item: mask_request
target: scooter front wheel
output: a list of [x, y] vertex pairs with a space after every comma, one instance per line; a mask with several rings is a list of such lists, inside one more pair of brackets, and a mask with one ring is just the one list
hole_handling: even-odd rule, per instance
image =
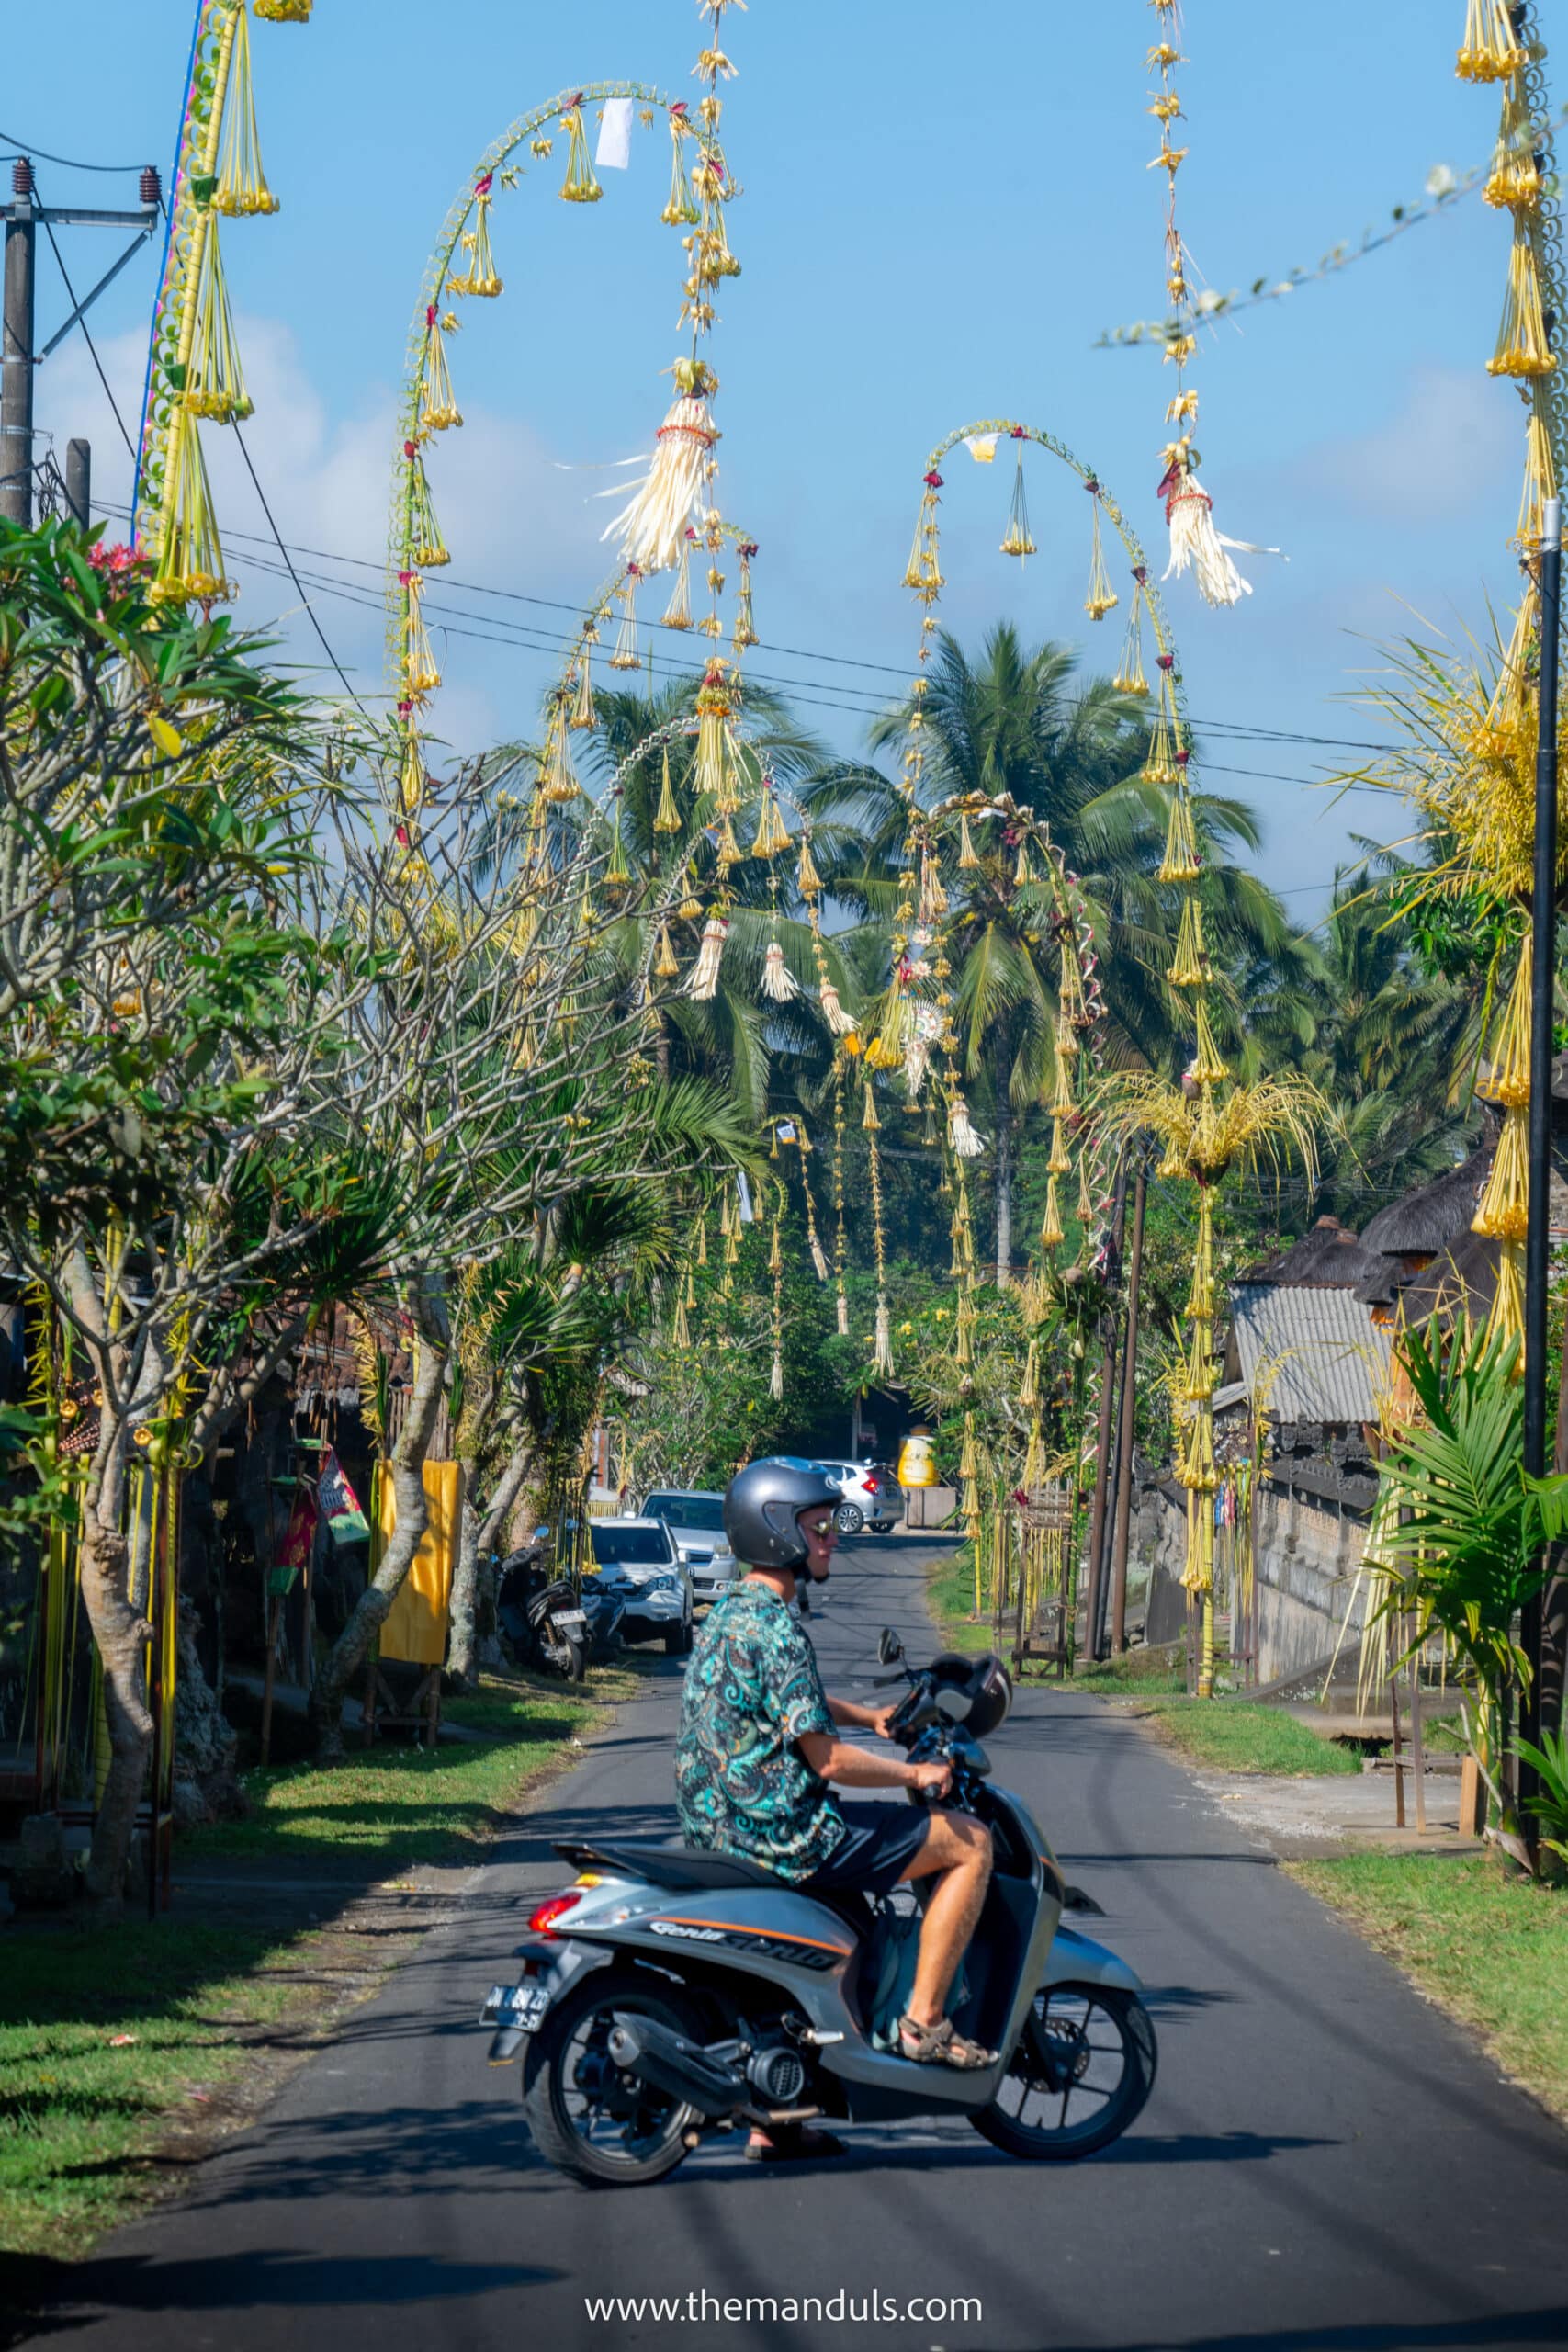
[[970, 2119], [978, 2132], [1004, 2153], [1030, 2161], [1073, 2161], [1099, 2151], [1121, 2136], [1140, 2113], [1153, 2087], [1158, 2058], [1153, 2024], [1141, 2000], [1134, 1993], [1097, 1984], [1052, 1985], [1037, 1995], [996, 2098]]
[[523, 2071], [523, 2105], [534, 2141], [547, 2163], [588, 2187], [645, 2185], [673, 2171], [687, 2153], [685, 2134], [698, 2120], [690, 2106], [617, 2070], [606, 2046], [616, 2013], [636, 2013], [685, 2037], [697, 2030], [694, 2021], [677, 2002], [614, 1973], [597, 1973], [551, 2010], [530, 2043]]

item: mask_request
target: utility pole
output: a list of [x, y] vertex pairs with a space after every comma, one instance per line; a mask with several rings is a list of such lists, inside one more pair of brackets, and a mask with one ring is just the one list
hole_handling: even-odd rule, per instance
[[1129, 1287], [1115, 1494], [1114, 1531], [1111, 1578], [1111, 1650], [1119, 1657], [1126, 1650], [1126, 1596], [1137, 1371], [1141, 1267], [1145, 1233], [1148, 1161], [1140, 1148], [1134, 1198], [1133, 1236], [1128, 1277]]
[[1117, 1317], [1114, 1292], [1124, 1230], [1128, 1158], [1124, 1150], [1118, 1165], [1108, 1258], [1109, 1283], [1111, 1294], [1102, 1320], [1101, 1391], [1097, 1439], [1096, 1476], [1089, 1546], [1089, 1574], [1085, 1622], [1085, 1654], [1091, 1661], [1097, 1657], [1104, 1580], [1107, 1503], [1117, 1366]]
[[0, 343], [0, 516], [25, 529], [30, 526], [32, 509], [36, 229], [31, 166], [20, 157], [13, 164], [13, 201], [5, 213], [3, 339]]
[[[31, 160], [19, 156], [12, 166], [12, 201], [0, 209], [5, 226], [3, 327], [0, 331], [0, 517], [27, 530], [33, 520], [34, 408], [35, 369], [46, 361], [156, 229], [162, 211], [162, 183], [156, 168], [148, 166], [140, 174], [141, 209], [130, 210], [39, 205]], [[39, 351], [36, 348], [36, 255], [38, 230], [52, 231], [57, 226], [129, 227], [136, 232], [130, 243]]]
[[[1557, 865], [1558, 713], [1562, 513], [1560, 498], [1545, 501], [1540, 553], [1540, 645], [1532, 909], [1532, 1012], [1529, 1131], [1529, 1163], [1525, 1300], [1524, 1466], [1528, 1476], [1541, 1476], [1546, 1471], [1546, 1372], [1552, 1125], [1552, 1084]], [[1542, 1602], [1538, 1595], [1522, 1610], [1521, 1645], [1531, 1668], [1519, 1709], [1519, 1735], [1539, 1746], [1541, 1734]], [[1538, 1830], [1532, 1817], [1524, 1813], [1524, 1800], [1534, 1792], [1535, 1774], [1520, 1767], [1521, 1817], [1527, 1842], [1534, 1849]]]

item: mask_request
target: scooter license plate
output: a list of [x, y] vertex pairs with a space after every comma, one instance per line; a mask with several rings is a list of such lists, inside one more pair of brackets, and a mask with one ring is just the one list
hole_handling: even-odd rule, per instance
[[573, 1627], [586, 1624], [586, 1612], [580, 1609], [552, 1611], [552, 1623], [558, 1627]]
[[536, 2030], [547, 2012], [550, 1996], [544, 1987], [521, 1984], [493, 1986], [481, 2012], [481, 2021], [530, 2032]]

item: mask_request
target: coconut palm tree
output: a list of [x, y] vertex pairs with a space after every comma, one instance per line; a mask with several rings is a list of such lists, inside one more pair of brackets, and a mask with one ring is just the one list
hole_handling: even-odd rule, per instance
[[[1111, 1025], [1109, 1052], [1123, 1064], [1173, 1070], [1190, 1057], [1190, 1007], [1167, 983], [1180, 911], [1179, 892], [1160, 882], [1170, 794], [1140, 774], [1148, 743], [1145, 707], [1102, 678], [1077, 684], [1074, 652], [1050, 641], [1027, 651], [1010, 623], [988, 633], [977, 662], [946, 632], [936, 634], [922, 707], [926, 759], [919, 796], [928, 808], [956, 793], [1007, 794], [1043, 820], [1081, 884], [1093, 924]], [[993, 829], [974, 825], [976, 865], [956, 876], [949, 937], [964, 1066], [994, 1129], [998, 1279], [1005, 1282], [1011, 1252], [1012, 1200], [1020, 1127], [1043, 1100], [1052, 1074], [1058, 967], [1052, 891], [1042, 882], [1020, 882], [1013, 850]], [[824, 824], [823, 870], [837, 899], [871, 920], [891, 921], [906, 826], [904, 807], [893, 781], [874, 765], [841, 765], [820, 775], [807, 796]], [[1194, 792], [1194, 816], [1207, 866], [1201, 888], [1218, 1009], [1240, 1007], [1226, 977], [1247, 955], [1292, 962], [1291, 934], [1277, 899], [1225, 853], [1256, 847], [1259, 831], [1246, 803]], [[907, 704], [873, 723], [873, 752], [903, 741], [912, 710]]]

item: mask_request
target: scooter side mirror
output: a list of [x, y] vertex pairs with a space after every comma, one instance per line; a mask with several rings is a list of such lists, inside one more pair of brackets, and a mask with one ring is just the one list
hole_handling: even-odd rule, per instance
[[904, 1646], [897, 1632], [893, 1627], [885, 1627], [880, 1634], [877, 1648], [878, 1664], [888, 1666], [899, 1662], [904, 1657]]

